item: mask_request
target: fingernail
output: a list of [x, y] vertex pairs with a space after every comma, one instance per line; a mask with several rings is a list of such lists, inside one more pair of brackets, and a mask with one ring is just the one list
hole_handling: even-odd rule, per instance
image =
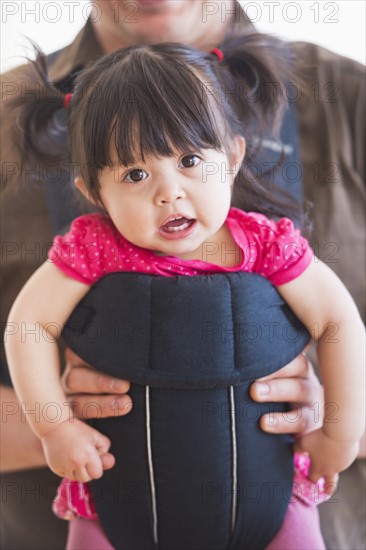
[[129, 400], [127, 402], [125, 397], [118, 399], [114, 403], [116, 410], [117, 408], [120, 413], [128, 411], [132, 408], [132, 402], [133, 401]]
[[111, 406], [111, 410], [112, 410], [114, 415], [117, 416], [122, 415], [124, 408], [122, 404], [117, 401], [114, 401]]
[[[129, 400], [129, 401], [124, 400], [123, 402], [123, 406], [125, 410], [126, 410], [132, 407], [132, 401]], [[122, 403], [122, 399], [120, 402]]]
[[260, 396], [264, 396], [269, 394], [270, 392], [270, 388], [268, 384], [264, 383], [258, 383], [257, 381], [256, 385], [257, 391]]

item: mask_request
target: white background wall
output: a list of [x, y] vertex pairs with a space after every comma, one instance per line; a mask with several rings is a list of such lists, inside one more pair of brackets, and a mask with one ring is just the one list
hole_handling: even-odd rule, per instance
[[[333, 2], [325, 0], [298, 0], [293, 2], [285, 0], [267, 0], [240, 1], [260, 31], [270, 32], [284, 38], [295, 40], [304, 40], [320, 44], [327, 48], [355, 59], [365, 64], [366, 60], [365, 30], [366, 10], [366, 0], [340, 0]], [[84, 0], [2, 0], [0, 4], [1, 12], [1, 72], [22, 62], [22, 56], [27, 55], [27, 37], [34, 39], [47, 54], [69, 43], [84, 23], [90, 11], [90, 0]]]

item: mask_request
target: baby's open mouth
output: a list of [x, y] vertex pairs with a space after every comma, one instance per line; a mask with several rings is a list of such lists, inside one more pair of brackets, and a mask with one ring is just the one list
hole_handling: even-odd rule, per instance
[[172, 233], [182, 231], [189, 228], [195, 223], [196, 219], [189, 219], [183, 216], [175, 216], [164, 224], [160, 226], [159, 230], [168, 233]]
[[166, 239], [171, 240], [183, 239], [188, 237], [192, 235], [195, 231], [197, 226], [197, 220], [193, 218], [190, 218], [183, 214], [176, 213], [167, 218], [162, 225], [159, 226], [158, 231], [161, 236]]

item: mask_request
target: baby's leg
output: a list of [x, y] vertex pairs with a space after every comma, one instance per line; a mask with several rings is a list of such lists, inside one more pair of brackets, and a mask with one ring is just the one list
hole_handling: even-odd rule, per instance
[[280, 529], [274, 538], [266, 548], [265, 550], [325, 550], [325, 545], [322, 536], [320, 528], [318, 509], [316, 506], [307, 504], [297, 499], [290, 503], [284, 521]]
[[[325, 546], [323, 540], [320, 529], [318, 510], [316, 506], [311, 506], [306, 504], [299, 500], [290, 503], [283, 523], [280, 530], [265, 550], [325, 550]], [[106, 536], [99, 521], [81, 518], [70, 521], [69, 531], [66, 550], [115, 550], [109, 541]]]
[[99, 521], [100, 520], [96, 520], [81, 518], [77, 518], [70, 521], [66, 550], [115, 550], [107, 538]]

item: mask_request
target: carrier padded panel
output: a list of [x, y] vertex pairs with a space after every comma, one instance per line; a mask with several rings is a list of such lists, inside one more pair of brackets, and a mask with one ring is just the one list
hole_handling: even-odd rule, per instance
[[[254, 404], [249, 397], [249, 382], [234, 387], [235, 411], [236, 453], [232, 444], [232, 412], [228, 388], [186, 390], [150, 388], [151, 453], [154, 473], [158, 543], [154, 539], [153, 502], [149, 472], [147, 445], [145, 387], [133, 384], [129, 393], [133, 401], [133, 410], [126, 416], [97, 420], [92, 425], [113, 440], [111, 450], [116, 458], [116, 465], [92, 483], [98, 514], [104, 529], [116, 550], [262, 550], [268, 545], [282, 524], [292, 491], [293, 467], [292, 438], [288, 435], [265, 434], [259, 427], [259, 418], [263, 413], [285, 411], [284, 405]], [[236, 498], [236, 514], [234, 528], [232, 524], [233, 494]], [[233, 478], [233, 457], [235, 453], [237, 462], [235, 486]]]
[[271, 373], [285, 365], [302, 351], [309, 339], [308, 333], [271, 284], [259, 275], [244, 273], [219, 274], [189, 277], [164, 277], [130, 273], [116, 273], [107, 276], [94, 285], [72, 314], [63, 332], [64, 339], [74, 351], [100, 371], [140, 384], [158, 388], [188, 389], [225, 387], [253, 380]]
[[97, 509], [104, 530], [116, 550], [260, 550], [265, 548], [281, 526], [290, 499], [293, 477], [293, 459], [290, 436], [265, 434], [259, 427], [259, 419], [265, 412], [286, 410], [285, 404], [254, 404], [248, 392], [253, 379], [275, 372], [299, 354], [309, 340], [309, 335], [269, 282], [261, 276], [242, 273], [172, 278], [126, 273], [107, 275], [94, 286], [73, 313], [64, 332], [64, 337], [72, 349], [100, 371], [131, 381], [132, 411], [126, 416], [93, 420], [92, 425], [112, 440], [111, 452], [116, 456], [116, 465], [91, 484]]

